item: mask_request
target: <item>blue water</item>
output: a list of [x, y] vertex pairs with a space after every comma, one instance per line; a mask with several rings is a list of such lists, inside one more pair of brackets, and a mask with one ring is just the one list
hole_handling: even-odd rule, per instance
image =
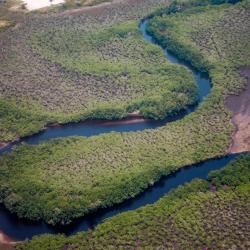
[[[209, 172], [223, 167], [237, 155], [231, 155], [222, 158], [209, 160], [203, 163], [193, 165], [182, 169], [162, 179], [157, 183], [138, 196], [123, 203], [107, 209], [101, 209], [96, 212], [74, 221], [73, 223], [67, 226], [61, 226], [53, 227], [48, 225], [43, 222], [34, 222], [20, 219], [6, 210], [4, 206], [0, 206], [0, 229], [9, 236], [17, 240], [23, 240], [39, 234], [50, 233], [64, 233], [70, 235], [80, 231], [85, 231], [94, 227], [106, 219], [125, 211], [133, 210], [138, 208], [155, 202], [172, 189], [180, 185], [190, 181], [196, 178], [206, 179]], [[44, 131], [32, 136], [24, 138], [20, 141], [0, 150], [0, 155], [4, 153], [12, 150], [13, 146], [15, 147], [23, 143], [33, 144], [37, 144], [50, 139], [59, 137], [76, 136], [90, 136], [97, 135], [114, 131], [119, 132], [140, 131], [146, 129], [154, 129], [158, 127], [163, 126], [168, 122], [174, 121], [180, 119], [196, 109], [198, 105], [195, 105], [175, 117], [161, 121], [145, 120], [136, 123], [126, 124], [116, 121], [89, 121], [78, 123], [65, 125], [58, 127], [51, 127]], [[179, 60], [173, 55], [164, 49], [166, 57], [171, 63], [180, 64], [191, 70], [197, 82], [199, 93], [199, 103], [207, 96], [211, 89], [211, 84], [210, 80], [206, 74], [202, 74], [195, 70], [188, 64]], [[140, 29], [145, 39], [150, 42], [154, 42], [152, 38], [146, 34], [146, 30], [147, 20], [140, 24]]]
[[62, 137], [77, 136], [84, 136], [88, 137], [101, 134], [113, 132], [121, 132], [140, 131], [146, 129], [154, 129], [158, 127], [162, 126], [166, 124], [166, 120], [159, 121], [149, 120], [142, 120], [138, 122], [134, 123], [126, 124], [121, 123], [121, 121], [130, 120], [128, 119], [125, 119], [117, 121], [100, 121], [96, 120], [77, 123], [73, 123], [56, 127], [50, 127], [44, 131], [34, 135], [21, 139], [21, 141], [12, 144], [1, 149], [0, 150], [0, 155], [4, 153], [9, 152], [15, 147], [21, 144], [25, 143], [33, 145], [38, 144], [42, 142], [50, 139]]

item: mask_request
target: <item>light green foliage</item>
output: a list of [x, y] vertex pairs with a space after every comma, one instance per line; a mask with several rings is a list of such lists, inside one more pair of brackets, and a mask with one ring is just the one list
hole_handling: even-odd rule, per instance
[[[227, 249], [233, 249], [237, 248], [247, 249], [250, 247], [249, 238], [249, 225], [246, 225], [250, 218], [250, 186], [249, 182], [250, 164], [250, 156], [249, 154], [236, 159], [222, 170], [211, 173], [210, 178], [210, 182], [199, 180], [195, 180], [174, 190], [154, 204], [129, 212], [123, 213], [108, 220], [94, 229], [85, 233], [78, 233], [77, 235], [66, 238], [61, 236], [45, 236], [35, 237], [30, 241], [18, 246], [17, 249], [26, 250], [30, 249], [34, 250], [61, 249], [66, 246], [70, 249], [156, 249], [222, 249], [226, 246]], [[239, 182], [228, 182], [225, 188], [224, 181], [232, 178], [232, 168], [235, 171], [234, 176]], [[211, 189], [211, 182], [216, 186]]]
[[31, 134], [29, 133], [35, 133], [43, 128], [45, 121], [49, 122], [49, 117], [46, 112], [42, 113], [38, 105], [33, 104], [32, 109], [30, 109], [30, 104], [17, 102], [13, 99], [0, 99], [0, 141], [10, 141], [17, 138], [21, 135], [26, 136]]
[[70, 71], [76, 71], [88, 76], [95, 82], [83, 89], [90, 94], [86, 97], [86, 101], [90, 103], [95, 102], [120, 103], [124, 106], [122, 115], [126, 114], [125, 110], [140, 110], [144, 116], [157, 119], [161, 119], [174, 114], [197, 100], [196, 94], [197, 90], [192, 78], [184, 68], [171, 65], [165, 60], [163, 51], [157, 46], [150, 44], [142, 37], [137, 22], [130, 22], [95, 32], [82, 32], [79, 25], [73, 28], [69, 27], [62, 27], [60, 31], [57, 29], [35, 34], [32, 40], [33, 49], [43, 57], [61, 66]]
[[84, 73], [102, 75], [124, 75], [137, 74], [151, 68], [152, 67], [156, 69], [159, 67], [159, 63], [165, 63], [163, 53], [159, 47], [145, 41], [139, 31], [137, 22], [128, 22], [113, 27], [98, 31], [84, 32], [80, 29], [80, 25], [75, 27], [63, 27], [59, 30], [50, 29], [49, 31], [35, 34], [32, 43], [36, 51], [43, 56], [63, 66], [72, 70], [76, 70]]
[[66, 0], [64, 4], [63, 3], [63, 8], [66, 9], [75, 8], [85, 6], [92, 6], [97, 5], [102, 3], [111, 2], [111, 0]]

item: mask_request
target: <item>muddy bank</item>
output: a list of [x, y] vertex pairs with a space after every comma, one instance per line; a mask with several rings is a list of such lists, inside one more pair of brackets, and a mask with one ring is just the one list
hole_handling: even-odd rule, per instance
[[4, 244], [0, 243], [0, 249], [3, 250], [14, 250], [15, 248], [13, 245], [9, 244]]
[[[58, 122], [48, 124], [44, 126], [41, 130], [36, 133], [32, 134], [22, 137], [18, 137], [16, 138], [12, 141], [0, 141], [0, 156], [1, 154], [1, 150], [21, 143], [32, 138], [33, 137], [38, 136], [43, 133], [51, 129], [57, 130], [67, 129], [72, 128], [72, 130], [76, 127], [81, 127], [86, 129], [91, 126], [96, 127], [102, 127], [107, 128], [113, 126], [114, 126], [113, 131], [117, 131], [115, 126], [132, 125], [140, 124], [145, 123], [145, 128], [147, 128], [147, 127], [146, 123], [153, 124], [157, 124], [158, 122], [156, 121], [144, 118], [139, 112], [140, 111], [136, 111], [134, 112], [128, 113], [126, 117], [121, 119], [113, 120], [104, 120], [92, 119], [94, 120], [88, 119], [81, 122], [57, 123]], [[118, 127], [118, 132], [122, 132]], [[160, 121], [160, 125], [163, 125], [163, 121], [162, 124]], [[149, 128], [151, 128], [149, 124], [148, 127]], [[108, 132], [112, 132], [110, 131], [105, 131]], [[131, 126], [132, 132], [133, 130]]]
[[239, 95], [235, 96], [231, 96], [227, 98], [225, 103], [227, 108], [233, 112], [234, 114], [232, 118], [232, 123], [235, 125], [236, 129], [232, 136], [232, 142], [230, 146], [229, 151], [231, 153], [235, 153], [247, 151], [250, 151], [250, 66], [249, 66], [242, 68], [240, 72], [241, 76], [247, 78], [247, 85], [244, 91], [242, 91]]
[[0, 140], [0, 149], [5, 147], [9, 145], [10, 143], [11, 142], [7, 143], [9, 142], [1, 142]]
[[15, 249], [14, 246], [17, 242], [15, 241], [11, 238], [5, 234], [4, 235], [3, 231], [0, 230], [0, 249], [3, 250], [10, 250]]

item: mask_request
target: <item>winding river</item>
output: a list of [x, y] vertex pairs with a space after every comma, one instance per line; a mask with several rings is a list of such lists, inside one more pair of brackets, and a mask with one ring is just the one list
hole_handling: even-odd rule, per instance
[[[48, 225], [43, 222], [33, 222], [21, 219], [7, 211], [2, 204], [0, 207], [0, 230], [15, 240], [19, 240], [30, 239], [32, 236], [47, 233], [62, 233], [70, 235], [80, 231], [85, 231], [94, 227], [106, 219], [125, 211], [133, 210], [142, 206], [153, 203], [163, 196], [173, 188], [192, 180], [196, 178], [206, 179], [209, 172], [223, 167], [231, 160], [238, 155], [230, 155], [219, 159], [213, 159], [184, 168], [168, 176], [163, 178], [157, 183], [138, 196], [123, 203], [107, 209], [101, 209], [80, 219], [76, 220], [71, 224], [67, 226], [61, 226], [53, 227]], [[194, 69], [187, 63], [180, 60], [166, 50], [164, 50], [167, 59], [172, 63], [183, 65], [191, 70], [197, 83], [199, 92], [199, 103], [189, 108], [175, 117], [161, 121], [156, 121], [134, 118], [129, 118], [118, 121], [88, 121], [79, 123], [50, 127], [43, 131], [35, 135], [23, 139], [4, 148], [0, 149], [0, 154], [11, 151], [13, 147], [23, 143], [33, 144], [37, 144], [49, 139], [60, 137], [75, 136], [90, 136], [97, 135], [114, 131], [120, 132], [139, 131], [146, 129], [153, 129], [164, 125], [168, 122], [174, 121], [182, 118], [186, 115], [196, 110], [197, 107], [208, 94], [211, 89], [211, 83], [208, 75], [200, 73]], [[146, 33], [147, 20], [140, 23], [140, 29], [145, 39], [154, 44], [153, 38]]]
[[[177, 115], [173, 117], [158, 121], [154, 120], [144, 119], [139, 117], [133, 116], [120, 120], [109, 121], [105, 120], [92, 120], [76, 123], [71, 123], [63, 125], [57, 126], [51, 126], [46, 128], [45, 130], [31, 136], [26, 137], [3, 148], [0, 148], [0, 155], [4, 153], [12, 150], [13, 146], [17, 146], [23, 143], [34, 144], [38, 144], [44, 141], [55, 138], [73, 136], [85, 136], [87, 137], [115, 131], [116, 132], [122, 132], [141, 131], [147, 129], [154, 129], [166, 125], [166, 123], [174, 121], [181, 119], [188, 114], [196, 110], [198, 106], [209, 93], [211, 89], [211, 82], [207, 74], [200, 72], [196, 70], [189, 64], [179, 59], [164, 48], [166, 59], [170, 62], [174, 64], [179, 64], [184, 66], [188, 68], [192, 72], [198, 87], [199, 102], [195, 105], [191, 106], [186, 110], [181, 112]], [[153, 38], [146, 33], [147, 20], [140, 23], [140, 29], [144, 37], [147, 41], [155, 44]]]

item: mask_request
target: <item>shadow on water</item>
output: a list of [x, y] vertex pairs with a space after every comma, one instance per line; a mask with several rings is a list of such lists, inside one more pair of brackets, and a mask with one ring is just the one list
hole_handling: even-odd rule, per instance
[[[43, 222], [33, 222], [21, 219], [11, 213], [1, 205], [0, 208], [0, 228], [4, 233], [17, 240], [23, 240], [39, 234], [48, 233], [62, 233], [70, 235], [80, 231], [85, 231], [94, 227], [106, 219], [125, 211], [133, 210], [142, 206], [153, 203], [172, 189], [195, 178], [200, 178], [205, 179], [211, 170], [219, 169], [226, 165], [231, 160], [237, 156], [235, 154], [218, 159], [214, 159], [198, 164], [193, 165], [182, 169], [162, 179], [144, 192], [136, 197], [129, 200], [121, 204], [105, 209], [101, 209], [82, 218], [76, 220], [71, 224], [67, 226], [61, 226], [53, 227], [48, 225]], [[118, 121], [89, 121], [58, 126], [49, 128], [35, 135], [24, 138], [20, 141], [12, 144], [4, 148], [0, 149], [0, 155], [6, 152], [10, 152], [14, 146], [16, 147], [23, 143], [33, 144], [37, 144], [50, 139], [59, 137], [78, 136], [93, 136], [114, 131], [119, 132], [141, 131], [145, 129], [154, 129], [158, 127], [166, 125], [167, 122], [178, 120], [196, 109], [198, 104], [193, 106], [173, 117], [162, 121], [157, 121], [140, 119], [135, 122], [130, 122], [129, 118]], [[192, 72], [197, 82], [199, 93], [199, 103], [207, 96], [211, 88], [211, 84], [210, 80], [206, 74], [202, 74], [195, 70], [188, 64], [178, 59], [166, 50], [165, 51], [166, 58], [172, 63], [180, 64], [189, 68]], [[147, 20], [140, 24], [140, 29], [145, 39], [150, 42], [154, 42], [152, 38], [146, 34], [146, 30]]]

